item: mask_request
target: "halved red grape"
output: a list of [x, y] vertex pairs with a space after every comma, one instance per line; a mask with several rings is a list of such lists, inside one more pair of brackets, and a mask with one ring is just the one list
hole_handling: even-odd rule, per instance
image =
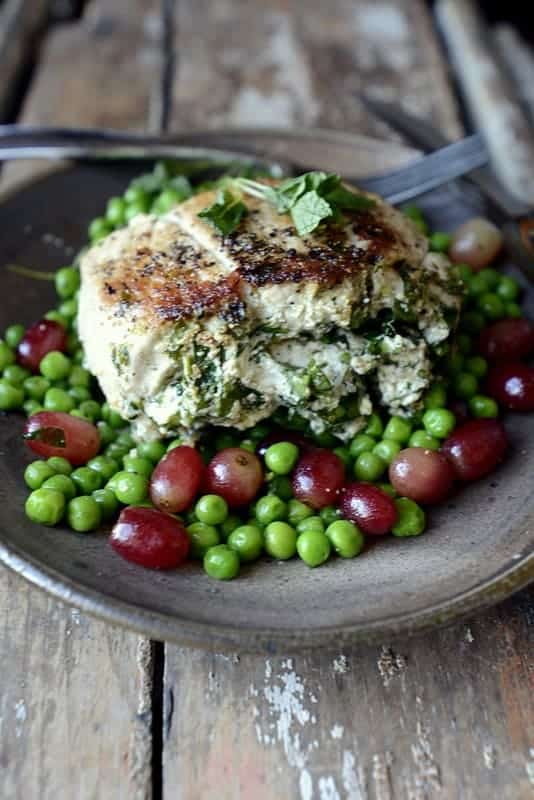
[[479, 336], [478, 349], [483, 356], [492, 361], [511, 361], [520, 360], [529, 356], [534, 352], [534, 326], [527, 319], [502, 319], [485, 328]]
[[240, 448], [227, 448], [222, 450], [212, 458], [207, 467], [203, 487], [206, 492], [216, 494], [224, 498], [231, 508], [235, 508], [245, 505], [253, 500], [258, 492], [264, 480], [264, 475], [261, 463], [256, 455]]
[[476, 480], [493, 471], [504, 456], [508, 447], [508, 439], [504, 427], [500, 421], [493, 419], [479, 419], [470, 421], [458, 427], [448, 439], [443, 443], [442, 452], [451, 463], [458, 478], [463, 481], [469, 481]]
[[25, 424], [24, 435], [27, 444], [34, 452], [43, 457], [61, 456], [65, 458], [72, 464], [76, 466], [85, 464], [98, 453], [100, 446], [100, 438], [98, 430], [94, 425], [87, 421], [63, 412], [53, 412], [43, 411], [29, 417]]
[[150, 508], [129, 506], [122, 511], [117, 522], [113, 528], [109, 540], [114, 550], [127, 560], [151, 569], [172, 569], [183, 563], [187, 558], [190, 546], [190, 540], [182, 523], [168, 514]]
[[502, 247], [503, 239], [501, 232], [494, 224], [483, 218], [474, 218], [462, 224], [455, 232], [449, 251], [449, 255], [452, 261], [466, 263], [477, 271], [489, 265], [497, 255]]
[[329, 505], [335, 504], [345, 479], [345, 470], [343, 462], [337, 455], [327, 449], [316, 449], [304, 454], [297, 464], [292, 477], [292, 487], [296, 498], [302, 502], [306, 503], [315, 509], [320, 509]]
[[195, 448], [188, 446], [178, 446], [169, 451], [158, 464], [152, 474], [150, 485], [150, 496], [155, 506], [163, 511], [174, 513], [187, 509], [192, 503], [200, 488], [204, 472], [204, 466], [201, 456]]
[[497, 365], [490, 369], [487, 378], [487, 391], [493, 397], [504, 407], [513, 411], [529, 412], [534, 410], [534, 368], [519, 362]]
[[279, 428], [270, 432], [260, 443], [257, 452], [263, 458], [267, 449], [273, 444], [280, 442], [290, 442], [296, 445], [302, 454], [313, 449], [317, 449], [315, 445], [301, 434], [285, 429]]
[[389, 478], [396, 491], [401, 495], [423, 504], [432, 504], [442, 502], [450, 493], [453, 486], [455, 475], [452, 465], [442, 453], [424, 448], [412, 447], [400, 451], [390, 464], [389, 471]]
[[344, 517], [358, 525], [364, 533], [372, 535], [383, 535], [389, 532], [397, 519], [397, 510], [391, 497], [382, 490], [372, 484], [364, 482], [356, 482], [346, 485], [343, 490], [340, 505], [341, 512]]
[[27, 329], [17, 348], [17, 360], [19, 364], [33, 372], [37, 372], [42, 358], [51, 351], [59, 351], [64, 352], [67, 348], [67, 334], [65, 328], [59, 323], [52, 320], [42, 319]]

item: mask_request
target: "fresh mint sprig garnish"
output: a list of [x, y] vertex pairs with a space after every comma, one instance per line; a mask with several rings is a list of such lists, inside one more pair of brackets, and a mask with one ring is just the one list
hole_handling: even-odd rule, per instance
[[[248, 194], [265, 201], [274, 206], [280, 214], [289, 213], [299, 236], [304, 236], [314, 231], [323, 221], [343, 221], [343, 211], [365, 210], [374, 206], [374, 201], [366, 196], [351, 191], [344, 186], [339, 175], [316, 171], [283, 181], [279, 186], [272, 186], [247, 178], [237, 178], [228, 180], [225, 184], [228, 188], [221, 190], [215, 203], [210, 207], [200, 212], [199, 216], [208, 219], [224, 236], [236, 229], [242, 218], [246, 213], [246, 207], [240, 199], [241, 194]], [[230, 187], [237, 192], [237, 196], [230, 191]]]

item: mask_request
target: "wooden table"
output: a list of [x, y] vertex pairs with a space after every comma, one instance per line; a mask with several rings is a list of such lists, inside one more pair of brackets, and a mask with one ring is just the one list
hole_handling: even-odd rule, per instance
[[[534, 797], [534, 593], [526, 591], [498, 607], [453, 628], [392, 645], [271, 658], [236, 654], [210, 654], [147, 640], [95, 620], [48, 597], [4, 570], [0, 585], [2, 690], [0, 700], [0, 796], [6, 800], [156, 798], [187, 800], [393, 800], [487, 800], [524, 800]], [[36, 124], [110, 125], [142, 129], [213, 127], [225, 124], [321, 125], [394, 139], [390, 129], [368, 116], [350, 93], [365, 86], [434, 120], [452, 136], [462, 132], [449, 78], [426, 7], [418, 0], [377, 1], [221, 0], [184, 0], [178, 3], [149, 0], [91, 0], [82, 18], [47, 28], [39, 41], [35, 65], [18, 118]], [[43, 28], [45, 3], [3, 0], [0, 15], [11, 12], [12, 34], [0, 57], [10, 77], [20, 74], [27, 48]], [[6, 169], [4, 180], [19, 178], [26, 166]], [[6, 95], [0, 93], [0, 108], [9, 114]], [[17, 15], [25, 4], [33, 19]]]

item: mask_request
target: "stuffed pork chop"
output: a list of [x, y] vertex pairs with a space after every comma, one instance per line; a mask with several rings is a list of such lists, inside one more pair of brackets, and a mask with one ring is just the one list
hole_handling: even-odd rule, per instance
[[343, 440], [355, 435], [377, 402], [391, 413], [409, 416], [417, 409], [432, 378], [432, 353], [449, 335], [458, 315], [462, 294], [445, 256], [428, 252], [427, 241], [410, 220], [376, 196], [365, 195], [373, 204], [347, 212], [299, 236], [292, 218], [262, 198], [245, 195], [240, 199], [244, 211], [233, 231], [223, 234], [202, 213], [217, 203], [217, 191], [208, 191], [194, 196], [163, 216], [137, 215], [128, 226], [98, 242], [82, 257], [78, 328], [89, 368], [97, 377], [110, 406], [132, 422], [139, 437], [178, 435], [193, 438], [208, 424], [245, 429], [278, 411], [305, 420], [315, 434], [328, 429]]

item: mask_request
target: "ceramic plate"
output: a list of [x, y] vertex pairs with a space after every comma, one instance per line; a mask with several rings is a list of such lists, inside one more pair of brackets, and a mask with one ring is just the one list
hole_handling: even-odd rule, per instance
[[[22, 418], [11, 415], [0, 417], [0, 554], [3, 562], [35, 584], [57, 596], [107, 620], [134, 628], [153, 638], [206, 647], [275, 651], [314, 646], [340, 646], [357, 641], [390, 638], [445, 623], [499, 600], [527, 584], [534, 576], [534, 415], [510, 417], [506, 422], [513, 445], [513, 454], [493, 476], [461, 492], [441, 508], [432, 511], [429, 531], [418, 539], [388, 539], [375, 543], [357, 560], [334, 559], [313, 572], [298, 560], [280, 564], [260, 562], [246, 569], [239, 580], [222, 584], [209, 579], [195, 563], [168, 574], [146, 571], [121, 559], [108, 547], [106, 534], [81, 534], [36, 526], [25, 517], [23, 507], [27, 491], [22, 477], [25, 464], [32, 460], [21, 439]], [[17, 320], [29, 324], [55, 303], [52, 284], [23, 277], [8, 268], [14, 263], [41, 269], [53, 269], [70, 262], [73, 253], [84, 244], [88, 222], [103, 211], [107, 198], [121, 192], [131, 177], [147, 168], [140, 164], [119, 167], [108, 165], [78, 165], [37, 178], [5, 196], [0, 204], [0, 263], [2, 286], [0, 329]], [[414, 154], [404, 147], [340, 133], [234, 132], [224, 135], [212, 133], [189, 137], [189, 141], [238, 148], [245, 144], [349, 175], [378, 172], [401, 163]], [[475, 211], [453, 187], [433, 194], [424, 204], [436, 228], [449, 229]]]

